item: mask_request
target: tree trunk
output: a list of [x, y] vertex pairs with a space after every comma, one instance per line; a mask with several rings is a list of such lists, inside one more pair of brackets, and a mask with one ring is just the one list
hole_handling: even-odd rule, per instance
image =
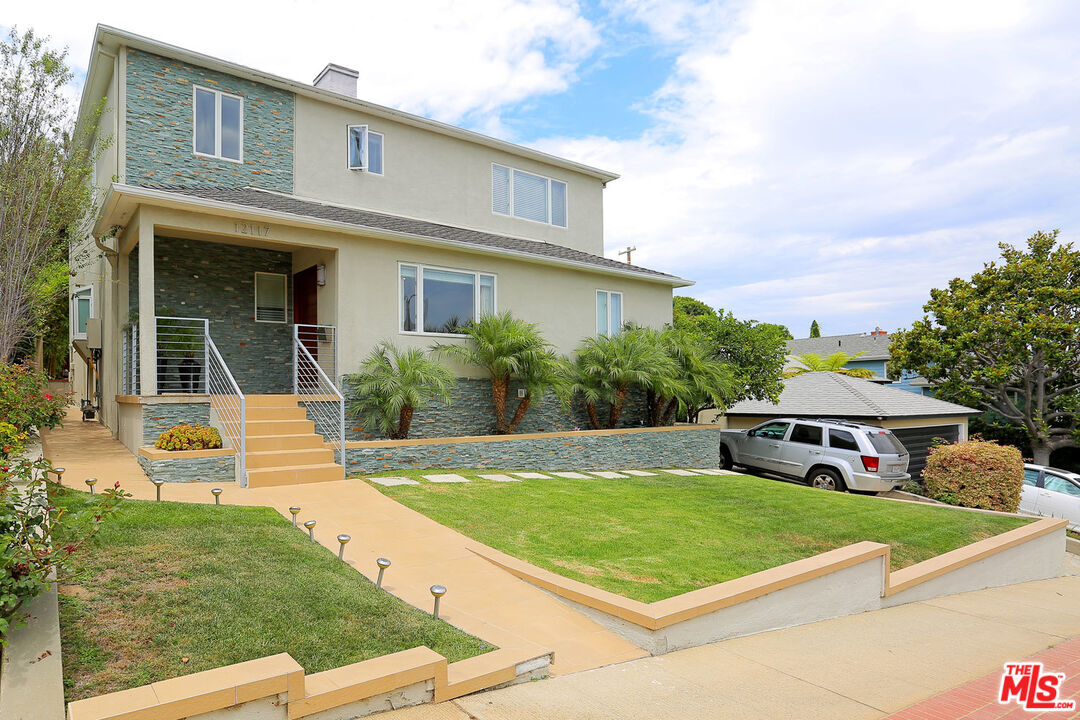
[[595, 404], [587, 402], [585, 403], [588, 416], [593, 429], [601, 429], [601, 426], [599, 422]]
[[615, 398], [611, 405], [609, 413], [609, 428], [616, 428], [622, 413], [623, 408], [627, 394], [627, 386], [620, 386], [616, 392]]
[[668, 426], [673, 424], [678, 407], [678, 401], [674, 398], [669, 401], [666, 409], [663, 414], [662, 421], [656, 426]]
[[401, 409], [399, 416], [399, 421], [397, 429], [392, 439], [407, 439], [411, 426], [414, 409], [411, 405], [404, 405]]
[[509, 433], [515, 432], [518, 426], [524, 417], [531, 404], [531, 393], [527, 392], [525, 396], [518, 401], [516, 409], [509, 426]]
[[663, 397], [658, 397], [654, 390], [648, 390], [646, 394], [646, 409], [648, 421], [650, 426], [655, 426], [659, 423], [660, 409], [664, 401]]
[[1035, 464], [1047, 466], [1050, 464], [1050, 457], [1052, 449], [1049, 445], [1042, 443], [1032, 442], [1033, 460]]
[[492, 381], [493, 398], [495, 417], [495, 434], [507, 434], [508, 430], [506, 419], [506, 411], [507, 397], [509, 385], [509, 376], [501, 378], [493, 376]]

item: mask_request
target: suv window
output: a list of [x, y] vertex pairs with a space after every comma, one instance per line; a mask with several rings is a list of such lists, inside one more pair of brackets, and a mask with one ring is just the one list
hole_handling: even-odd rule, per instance
[[907, 454], [907, 451], [897, 438], [892, 433], [884, 432], [867, 432], [867, 435], [872, 445], [877, 452], [881, 454]]
[[1067, 479], [1046, 472], [1044, 479], [1044, 489], [1066, 494], [1075, 497], [1080, 497], [1080, 488]]
[[846, 431], [834, 429], [829, 429], [829, 444], [831, 448], [855, 451], [859, 451], [860, 449], [853, 434]]
[[1040, 472], [1037, 470], [1026, 468], [1024, 471], [1024, 484], [1031, 486], [1037, 486], [1039, 476]]
[[790, 423], [782, 422], [772, 422], [755, 429], [753, 432], [755, 436], [771, 439], [783, 440]]
[[819, 426], [806, 425], [796, 423], [793, 428], [789, 441], [799, 443], [814, 445], [818, 446], [822, 445], [822, 428]]

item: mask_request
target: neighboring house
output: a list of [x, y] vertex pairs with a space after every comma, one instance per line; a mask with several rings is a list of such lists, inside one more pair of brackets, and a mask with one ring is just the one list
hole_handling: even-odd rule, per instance
[[[158, 432], [179, 421], [216, 422], [236, 447], [249, 435], [266, 436], [258, 448], [310, 448], [306, 456], [258, 457], [258, 468], [299, 467], [302, 460], [340, 477], [341, 467], [321, 461], [303, 413], [335, 448], [362, 429], [346, 427], [338, 386], [379, 340], [420, 348], [462, 341], [457, 329], [485, 312], [508, 311], [537, 324], [559, 352], [571, 353], [586, 336], [611, 332], [627, 321], [658, 328], [672, 320], [672, 289], [692, 284], [675, 276], [603, 258], [603, 190], [616, 174], [357, 99], [357, 72], [328, 64], [311, 86], [99, 25], [80, 106], [82, 122], [105, 97], [95, 174], [103, 202], [83, 241], [91, 259], [72, 263], [73, 388], [98, 407], [99, 417], [131, 449], [153, 442]], [[458, 434], [484, 433], [490, 425], [490, 405], [475, 369], [456, 368], [467, 377], [440, 424]], [[555, 409], [541, 407], [531, 414], [553, 429]], [[293, 392], [304, 396], [302, 408], [271, 396]], [[440, 428], [418, 422], [415, 435], [438, 434]], [[91, 356], [97, 376], [87, 373]]]
[[965, 442], [968, 437], [968, 420], [982, 411], [909, 392], [891, 386], [830, 372], [811, 372], [786, 379], [784, 391], [775, 405], [767, 401], [746, 400], [735, 404], [721, 417], [702, 415], [699, 422], [716, 422], [728, 429], [750, 428], [769, 420], [784, 417], [809, 418], [830, 418], [864, 422], [891, 429], [911, 453], [909, 470], [913, 476], [918, 476], [924, 467], [928, 451], [936, 437], [949, 442]]
[[828, 356], [837, 352], [843, 352], [849, 355], [864, 353], [856, 359], [845, 364], [845, 369], [865, 368], [874, 373], [874, 382], [888, 383], [892, 387], [920, 394], [931, 394], [928, 381], [919, 375], [905, 371], [901, 371], [899, 380], [889, 380], [888, 375], [890, 356], [890, 339], [887, 331], [875, 327], [873, 332], [810, 338], [795, 339], [787, 341], [788, 355], [788, 367], [798, 366], [798, 362], [793, 356], [812, 354]]

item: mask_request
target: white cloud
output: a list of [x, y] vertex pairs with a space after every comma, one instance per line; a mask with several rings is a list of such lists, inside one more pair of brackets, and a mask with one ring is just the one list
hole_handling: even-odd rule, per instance
[[869, 329], [876, 313], [883, 325], [907, 324], [916, 317], [930, 287], [974, 270], [997, 255], [998, 240], [1020, 243], [1034, 230], [1064, 225], [1066, 236], [1077, 238], [1080, 138], [1074, 120], [1080, 110], [1080, 58], [1073, 49], [1080, 29], [1080, 6], [1061, 2], [813, 2], [764, 0], [729, 6], [627, 0], [621, 10], [647, 25], [677, 53], [676, 72], [652, 99], [656, 127], [641, 138], [619, 143], [606, 138], [560, 138], [547, 140], [547, 149], [618, 171], [624, 176], [607, 189], [605, 214], [608, 252], [629, 244], [639, 247], [634, 259], [699, 281], [689, 292], [744, 316], [792, 324], [798, 333], [811, 317], [832, 316], [845, 325], [832, 331]]
[[330, 61], [359, 70], [359, 93], [365, 99], [451, 122], [467, 121], [481, 126], [497, 121], [498, 110], [528, 97], [563, 91], [573, 79], [578, 64], [600, 43], [596, 29], [583, 18], [574, 0], [493, 0], [482, 3], [460, 3], [447, 0], [375, 3], [309, 2], [216, 2], [193, 0], [180, 5], [124, 0], [101, 4], [69, 0], [57, 3], [6, 3], [2, 24], [33, 28], [52, 37], [55, 45], [70, 47], [72, 65], [85, 69], [96, 23], [101, 23], [308, 83]]

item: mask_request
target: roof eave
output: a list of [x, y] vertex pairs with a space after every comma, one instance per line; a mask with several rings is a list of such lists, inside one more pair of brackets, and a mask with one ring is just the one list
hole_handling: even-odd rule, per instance
[[115, 224], [110, 217], [122, 200], [128, 197], [135, 202], [152, 201], [162, 205], [189, 209], [214, 210], [227, 215], [275, 220], [304, 227], [309, 227], [348, 234], [437, 247], [448, 247], [479, 254], [514, 258], [533, 263], [558, 266], [608, 275], [626, 277], [641, 281], [673, 287], [688, 287], [694, 285], [694, 281], [668, 275], [654, 275], [604, 266], [501, 248], [491, 248], [474, 244], [317, 218], [247, 205], [184, 195], [180, 193], [118, 183], [112, 183], [103, 206], [103, 211], [95, 223], [93, 231], [99, 237], [106, 228]]
[[369, 114], [458, 138], [596, 178], [605, 184], [619, 178], [618, 174], [566, 159], [434, 120], [317, 88], [309, 85], [159, 41], [99, 23], [96, 29], [94, 46], [80, 105], [80, 118], [87, 109], [92, 73], [99, 72], [97, 60], [100, 48], [110, 48], [115, 55], [120, 46], [129, 46], [142, 50], [175, 57], [191, 63], [323, 101], [362, 111]]

